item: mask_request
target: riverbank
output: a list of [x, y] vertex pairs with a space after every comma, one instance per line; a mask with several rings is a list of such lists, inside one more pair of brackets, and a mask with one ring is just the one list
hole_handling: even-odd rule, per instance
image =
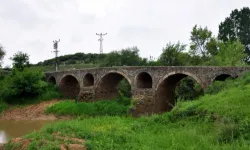
[[25, 106], [10, 106], [7, 110], [3, 111], [0, 115], [0, 120], [54, 120], [59, 119], [58, 117], [52, 114], [45, 114], [45, 112], [46, 108], [55, 104], [59, 102], [59, 100], [55, 99], [54, 100], [46, 101], [35, 104], [33, 104]]

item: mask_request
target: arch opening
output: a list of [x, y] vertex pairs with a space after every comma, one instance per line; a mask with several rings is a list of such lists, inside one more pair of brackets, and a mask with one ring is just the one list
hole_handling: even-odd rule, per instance
[[50, 76], [48, 80], [48, 83], [55, 85], [56, 85], [56, 80], [54, 76]]
[[221, 74], [217, 76], [216, 77], [214, 80], [215, 81], [224, 81], [229, 78], [232, 78], [232, 76], [228, 74]]
[[86, 87], [94, 86], [94, 78], [92, 74], [88, 73], [84, 76], [83, 83], [83, 85]]
[[78, 81], [75, 77], [71, 75], [66, 75], [68, 76], [63, 77], [61, 81], [60, 80], [59, 88], [60, 92], [67, 98], [77, 98], [78, 95], [80, 91], [80, 85]]
[[203, 94], [203, 90], [202, 88], [196, 80], [192, 77], [188, 75], [180, 73], [178, 73], [166, 77], [159, 85], [156, 90], [155, 97], [155, 104], [154, 108], [153, 113], [162, 113], [170, 111], [175, 105], [176, 103], [177, 99], [182, 100], [193, 99]]
[[110, 100], [117, 97], [119, 95], [119, 91], [122, 92], [123, 92], [120, 88], [119, 90], [121, 83], [123, 87], [124, 85], [125, 87], [126, 88], [122, 87], [126, 91], [128, 95], [124, 95], [127, 96], [128, 96], [131, 91], [131, 85], [130, 85], [128, 80], [122, 74], [114, 72], [111, 72], [102, 77], [97, 85], [96, 91], [95, 94], [96, 99], [99, 99]]
[[142, 73], [139, 73], [136, 79], [136, 84], [137, 88], [152, 88], [152, 79], [151, 75], [145, 72], [140, 72]]

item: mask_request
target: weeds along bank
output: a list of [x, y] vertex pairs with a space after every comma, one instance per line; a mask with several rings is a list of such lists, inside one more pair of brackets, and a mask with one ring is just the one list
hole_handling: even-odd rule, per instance
[[52, 106], [47, 108], [45, 112], [48, 114], [54, 114], [59, 116], [68, 115], [77, 117], [78, 116], [86, 116], [84, 117], [91, 116], [106, 116], [104, 115], [113, 116], [125, 116], [129, 115], [129, 111], [131, 100], [130, 98], [127, 98], [123, 96], [119, 96], [119, 97], [113, 100], [107, 100], [99, 101], [91, 103], [83, 102], [76, 103], [75, 101], [63, 101], [56, 104]]
[[[194, 101], [178, 102], [175, 108], [170, 112], [160, 115], [154, 115], [150, 117], [133, 118], [124, 116], [108, 116], [82, 117], [69, 121], [64, 121], [48, 126], [37, 132], [32, 133], [22, 138], [29, 140], [26, 149], [60, 149], [61, 145], [70, 146], [77, 141], [72, 139], [78, 139], [78, 145], [84, 145], [89, 149], [101, 150], [114, 149], [158, 149], [156, 150], [167, 149], [224, 149], [228, 150], [232, 149], [249, 149], [250, 127], [250, 75], [247, 74], [238, 79], [215, 83], [206, 90], [205, 95]], [[20, 148], [20, 143], [11, 142], [4, 146], [7, 149]], [[47, 109], [59, 113], [53, 110], [64, 104], [64, 102]], [[79, 106], [69, 106], [72, 109]]]

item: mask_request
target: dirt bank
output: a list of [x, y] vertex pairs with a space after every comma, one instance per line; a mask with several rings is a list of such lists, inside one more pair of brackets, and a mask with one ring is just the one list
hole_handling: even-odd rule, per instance
[[[58, 133], [52, 133], [53, 141], [57, 141], [58, 147], [60, 147], [60, 150], [85, 150], [88, 148], [85, 145], [85, 141], [86, 140], [73, 137], [67, 136], [62, 136], [60, 132], [56, 132]], [[20, 145], [12, 150], [25, 150], [34, 139], [25, 139], [20, 137], [18, 138], [13, 138], [10, 142], [13, 144], [17, 144]], [[42, 139], [41, 138], [40, 143], [45, 145], [46, 144], [50, 142], [51, 142], [46, 139]], [[0, 150], [4, 150], [4, 145], [0, 145]]]
[[58, 102], [60, 100], [50, 100], [52, 101], [47, 101], [36, 104], [32, 104], [27, 106], [19, 107], [11, 107], [5, 111], [1, 114], [0, 115], [0, 120], [53, 120], [58, 119], [56, 116], [52, 115], [46, 115], [44, 112], [47, 107], [52, 105]]

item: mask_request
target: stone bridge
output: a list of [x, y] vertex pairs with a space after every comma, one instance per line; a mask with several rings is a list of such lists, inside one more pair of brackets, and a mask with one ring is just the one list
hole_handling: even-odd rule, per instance
[[108, 100], [116, 97], [118, 94], [117, 86], [122, 79], [126, 79], [131, 86], [132, 97], [135, 101], [135, 106], [132, 112], [135, 115], [149, 115], [153, 113], [160, 113], [168, 111], [175, 105], [174, 94], [174, 90], [177, 83], [182, 79], [188, 76], [192, 78], [203, 88], [205, 88], [216, 80], [224, 80], [228, 77], [237, 77], [250, 69], [250, 67], [197, 67], [177, 66], [175, 67], [120, 67], [100, 68], [86, 69], [52, 72], [47, 72], [46, 77], [47, 81], [56, 84], [60, 91], [68, 98], [78, 98], [85, 101]]

